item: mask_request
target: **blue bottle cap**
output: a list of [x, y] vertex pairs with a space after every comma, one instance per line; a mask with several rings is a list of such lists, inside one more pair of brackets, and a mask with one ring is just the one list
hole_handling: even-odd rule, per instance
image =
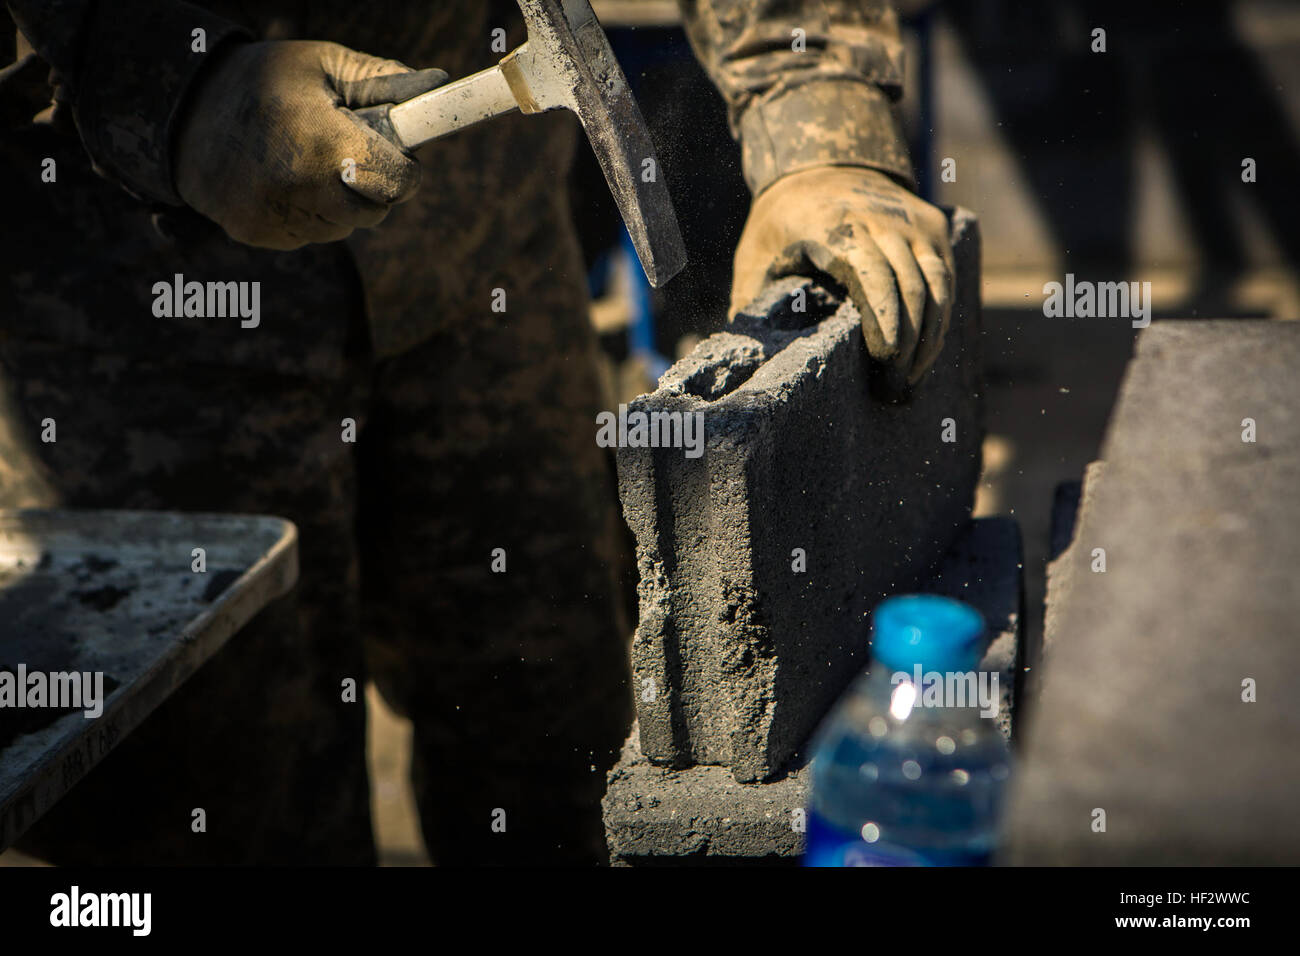
[[922, 672], [966, 672], [975, 668], [982, 653], [981, 640], [985, 627], [981, 614], [967, 604], [938, 595], [918, 594], [893, 597], [879, 604], [873, 613], [874, 635], [872, 656], [890, 670], [911, 673], [919, 663]]

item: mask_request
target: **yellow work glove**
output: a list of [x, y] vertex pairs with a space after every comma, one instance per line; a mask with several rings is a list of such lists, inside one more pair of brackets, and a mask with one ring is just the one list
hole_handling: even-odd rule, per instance
[[411, 198], [420, 182], [420, 164], [357, 118], [350, 110], [408, 99], [445, 83], [448, 74], [440, 70], [415, 71], [395, 61], [372, 57], [333, 43], [305, 41], [270, 41], [242, 44], [216, 53], [218, 58], [199, 79], [181, 117], [174, 155], [176, 188], [187, 204], [222, 226], [234, 240], [277, 250], [342, 239], [359, 227], [374, 227], [385, 217], [391, 205]]
[[766, 282], [784, 276], [825, 274], [844, 287], [860, 315], [869, 356], [889, 368], [893, 384], [915, 383], [940, 353], [951, 310], [953, 269], [947, 221], [942, 211], [914, 195], [881, 172], [862, 167], [828, 166], [799, 171], [778, 179], [755, 199], [736, 252], [731, 304], [732, 316], [752, 301]]

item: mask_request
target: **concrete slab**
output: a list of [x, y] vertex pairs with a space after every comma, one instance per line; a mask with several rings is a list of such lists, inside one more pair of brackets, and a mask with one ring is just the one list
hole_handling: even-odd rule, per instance
[[798, 280], [776, 288], [727, 331], [709, 338], [662, 377], [658, 390], [631, 403], [630, 413], [702, 415], [705, 439], [702, 457], [687, 457], [682, 448], [619, 448], [617, 465], [624, 513], [637, 541], [641, 614], [632, 652], [642, 753], [654, 763], [680, 768], [697, 764], [729, 767], [739, 783], [769, 778], [787, 765], [822, 713], [867, 661], [860, 640], [867, 612], [882, 596], [923, 579], [937, 564], [969, 518], [981, 447], [979, 248], [975, 217], [958, 210], [951, 219], [958, 291], [943, 355], [905, 403], [891, 404], [870, 396], [878, 381], [868, 362], [855, 309]]
[[[1027, 864], [1299, 864], [1300, 712], [1293, 689], [1300, 684], [1300, 592], [1293, 581], [1300, 559], [1300, 424], [1295, 383], [1300, 370], [1300, 323], [1243, 321], [1156, 322], [1141, 335], [1103, 446], [1104, 469], [1090, 469], [1073, 544], [1053, 568], [1041, 699], [1036, 702], [1010, 809], [1008, 862]], [[1254, 420], [1255, 442], [1243, 441], [1244, 419]]]

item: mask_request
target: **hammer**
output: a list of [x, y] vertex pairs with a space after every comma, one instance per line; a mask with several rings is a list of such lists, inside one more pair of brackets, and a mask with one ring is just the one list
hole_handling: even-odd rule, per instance
[[580, 119], [625, 223], [649, 283], [658, 288], [683, 268], [686, 257], [675, 214], [641, 113], [588, 0], [517, 0], [527, 26], [528, 39], [494, 66], [401, 103], [371, 107], [356, 111], [363, 120], [406, 152], [473, 124], [516, 110], [527, 115], [562, 108], [572, 110]]

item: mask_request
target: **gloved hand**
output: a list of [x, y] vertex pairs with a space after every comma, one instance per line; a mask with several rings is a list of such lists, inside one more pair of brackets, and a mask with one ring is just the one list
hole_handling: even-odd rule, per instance
[[445, 83], [448, 74], [436, 69], [415, 71], [395, 61], [372, 57], [333, 43], [305, 41], [269, 41], [243, 44], [224, 52], [200, 78], [181, 119], [174, 155], [176, 189], [187, 204], [222, 226], [234, 240], [277, 250], [342, 239], [358, 227], [374, 227], [385, 217], [391, 205], [412, 198], [420, 179], [420, 164], [354, 116], [348, 110], [408, 99]]
[[736, 252], [731, 305], [732, 315], [752, 301], [766, 281], [784, 276], [825, 273], [845, 288], [859, 312], [869, 355], [892, 370], [891, 385], [916, 382], [939, 354], [951, 311], [953, 265], [945, 215], [880, 172], [863, 167], [825, 166], [796, 172], [778, 179], [755, 199]]

